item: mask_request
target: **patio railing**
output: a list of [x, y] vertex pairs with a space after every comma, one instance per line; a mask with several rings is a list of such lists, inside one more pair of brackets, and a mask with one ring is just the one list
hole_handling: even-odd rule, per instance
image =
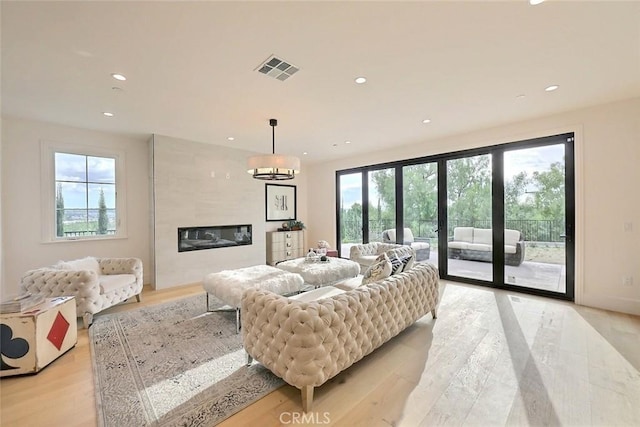
[[[551, 242], [564, 242], [565, 224], [563, 220], [505, 220], [505, 228], [517, 230], [523, 233], [524, 241]], [[406, 226], [411, 229], [416, 238], [437, 238], [437, 220], [433, 219], [405, 220]], [[343, 243], [362, 241], [362, 221], [343, 221], [341, 225], [341, 234]], [[395, 220], [369, 220], [369, 241], [381, 241], [383, 230], [395, 228]], [[457, 219], [448, 221], [448, 236], [453, 236], [453, 228], [460, 227], [491, 228], [492, 220], [473, 220]]]

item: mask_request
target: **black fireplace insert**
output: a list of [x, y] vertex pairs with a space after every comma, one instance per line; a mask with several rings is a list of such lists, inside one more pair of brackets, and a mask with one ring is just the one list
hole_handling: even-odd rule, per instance
[[248, 245], [252, 245], [252, 225], [248, 224], [242, 225], [206, 226], [192, 227], [178, 227], [178, 252], [211, 249], [225, 247]]

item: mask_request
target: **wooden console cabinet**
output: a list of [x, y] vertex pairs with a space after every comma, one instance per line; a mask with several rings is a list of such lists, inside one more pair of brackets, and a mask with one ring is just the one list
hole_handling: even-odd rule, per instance
[[267, 232], [266, 245], [267, 245], [266, 252], [267, 264], [274, 265], [278, 262], [297, 258], [301, 257], [305, 255], [304, 244], [304, 231], [300, 230], [301, 231], [279, 231]]

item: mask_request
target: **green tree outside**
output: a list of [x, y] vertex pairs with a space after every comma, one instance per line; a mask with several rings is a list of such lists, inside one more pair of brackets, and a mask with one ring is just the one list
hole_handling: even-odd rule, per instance
[[[530, 177], [524, 170], [505, 182], [505, 221], [553, 221], [553, 235], [559, 235], [564, 229], [565, 206], [564, 202], [565, 172], [562, 162], [551, 163], [549, 170], [533, 172]], [[457, 159], [447, 162], [447, 197], [450, 234], [453, 226], [490, 227], [492, 215], [491, 194], [491, 164], [489, 155]], [[404, 226], [411, 228], [417, 237], [436, 237], [432, 234], [437, 225], [437, 167], [435, 163], [429, 163], [403, 167]], [[393, 168], [371, 172], [370, 186], [374, 186], [380, 200], [370, 201], [369, 211], [370, 229], [378, 222], [380, 229], [395, 226], [395, 174]], [[341, 209], [341, 235], [344, 243], [362, 241], [362, 205], [355, 203], [347, 210]], [[537, 235], [532, 231], [531, 239], [537, 239]]]
[[107, 210], [104, 193], [103, 189], [101, 187], [99, 198], [99, 204], [98, 227], [98, 234], [102, 235], [107, 234], [109, 220], [108, 222]]
[[62, 187], [60, 183], [58, 183], [56, 193], [56, 237], [64, 237], [64, 210], [65, 208], [64, 203], [64, 199], [62, 193]]

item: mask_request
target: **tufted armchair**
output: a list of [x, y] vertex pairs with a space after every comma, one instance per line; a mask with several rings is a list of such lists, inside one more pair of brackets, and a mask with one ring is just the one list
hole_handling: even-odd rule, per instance
[[[435, 317], [439, 298], [439, 277], [437, 268], [429, 263], [419, 263], [407, 271], [346, 291], [335, 288], [323, 298], [308, 302], [285, 297], [266, 290], [251, 288], [244, 292], [241, 302], [241, 316], [244, 347], [250, 360], [255, 359], [289, 384], [300, 389], [302, 394], [302, 405], [305, 412], [311, 410], [314, 389], [369, 354], [429, 312]], [[325, 287], [316, 291], [326, 292]]]
[[36, 294], [41, 294], [46, 297], [69, 296], [75, 296], [77, 315], [83, 318], [84, 327], [88, 328], [92, 322], [94, 314], [128, 299], [134, 295], [139, 303], [143, 284], [143, 269], [142, 260], [135, 258], [96, 258], [88, 257], [84, 259], [66, 262], [62, 261], [53, 266], [31, 270], [25, 273], [21, 280], [21, 291]]
[[[424, 238], [416, 239], [413, 234], [410, 228], [404, 228], [404, 240], [403, 244], [410, 246], [416, 250], [416, 261], [423, 261], [429, 259], [431, 247], [428, 239]], [[382, 238], [384, 243], [396, 243], [396, 229], [389, 229], [382, 232]]]
[[353, 261], [358, 262], [361, 267], [361, 271], [365, 271], [379, 255], [391, 249], [400, 248], [403, 246], [393, 243], [371, 242], [370, 243], [354, 245], [350, 249], [350, 254], [349, 258]]

